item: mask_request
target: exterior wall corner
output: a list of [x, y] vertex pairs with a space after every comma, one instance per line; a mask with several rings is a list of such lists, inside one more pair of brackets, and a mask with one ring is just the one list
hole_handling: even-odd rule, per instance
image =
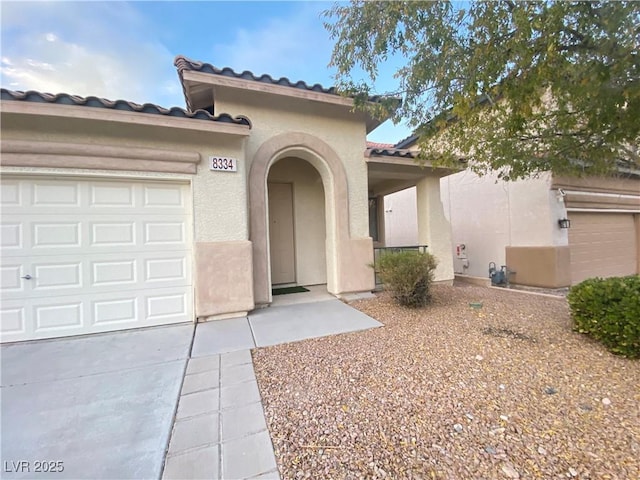
[[427, 245], [427, 251], [436, 257], [438, 261], [434, 279], [436, 281], [454, 280], [454, 274], [452, 253], [451, 227], [444, 213], [444, 208], [440, 196], [440, 178], [428, 176], [421, 180], [417, 185], [418, 242], [422, 245]]
[[340, 249], [340, 271], [339, 280], [336, 291], [329, 292], [337, 295], [347, 293], [370, 291], [374, 290], [375, 286], [375, 277], [373, 268], [371, 266], [374, 260], [373, 255], [373, 240], [369, 237], [362, 238], [352, 238], [345, 240]]
[[248, 241], [228, 241], [226, 242], [195, 242], [195, 270], [196, 284], [195, 288], [196, 308], [196, 318], [216, 317], [237, 312], [254, 310], [253, 277], [252, 243]]

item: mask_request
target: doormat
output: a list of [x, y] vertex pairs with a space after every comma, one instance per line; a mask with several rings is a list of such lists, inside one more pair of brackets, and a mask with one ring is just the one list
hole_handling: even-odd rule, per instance
[[308, 292], [309, 290], [303, 287], [299, 286], [295, 286], [291, 287], [279, 288], [272, 289], [272, 295], [280, 295], [296, 293]]

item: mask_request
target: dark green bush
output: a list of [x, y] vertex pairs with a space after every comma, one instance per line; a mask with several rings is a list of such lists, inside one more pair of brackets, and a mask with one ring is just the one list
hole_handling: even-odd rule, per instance
[[596, 278], [586, 280], [570, 289], [568, 296], [568, 300], [574, 325], [574, 330], [589, 335], [603, 343], [610, 351], [627, 357], [640, 358], [640, 275], [626, 277], [616, 277], [604, 279]]
[[430, 288], [434, 275], [434, 271], [438, 262], [432, 254], [413, 251], [404, 251], [402, 252], [391, 252], [385, 253], [379, 257], [375, 264], [375, 268], [386, 289], [391, 291], [393, 297], [402, 305], [413, 307], [420, 307], [428, 304], [431, 298]]

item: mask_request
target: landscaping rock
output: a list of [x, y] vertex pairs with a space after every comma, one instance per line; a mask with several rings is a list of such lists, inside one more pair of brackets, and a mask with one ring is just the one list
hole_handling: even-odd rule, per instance
[[[640, 478], [640, 407], [637, 387], [640, 383], [640, 362], [611, 354], [591, 339], [573, 331], [565, 299], [544, 297], [514, 291], [468, 286], [433, 286], [433, 304], [421, 309], [399, 308], [384, 292], [374, 299], [358, 301], [351, 304], [384, 324], [382, 328], [253, 350], [254, 366], [282, 480], [308, 478], [339, 479], [555, 478], [579, 478]], [[480, 312], [469, 308], [468, 303], [482, 300], [484, 305]], [[515, 332], [519, 335], [487, 335], [487, 328], [494, 332]], [[464, 429], [458, 434], [452, 426], [457, 423]], [[475, 360], [480, 351], [483, 361]]]

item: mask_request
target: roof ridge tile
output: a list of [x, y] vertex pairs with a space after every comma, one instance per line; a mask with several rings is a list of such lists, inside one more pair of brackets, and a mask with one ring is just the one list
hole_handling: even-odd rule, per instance
[[240, 115], [234, 117], [226, 113], [221, 113], [216, 116], [211, 115], [207, 110], [200, 110], [190, 111], [175, 106], [167, 108], [151, 103], [140, 104], [120, 99], [116, 100], [111, 100], [94, 96], [85, 97], [64, 93], [54, 94], [32, 90], [18, 91], [0, 88], [0, 99], [11, 101], [24, 101], [38, 103], [46, 103], [81, 106], [92, 108], [99, 108], [168, 116], [179, 118], [187, 118], [245, 125], [251, 127], [251, 121], [245, 116]]
[[366, 148], [366, 156], [369, 157], [373, 155], [380, 156], [386, 156], [406, 158], [416, 158], [416, 152], [404, 149], [390, 148]]
[[257, 75], [247, 69], [240, 73], [229, 67], [218, 68], [212, 64], [199, 61], [193, 60], [182, 55], [175, 56], [174, 64], [178, 70], [180, 77], [184, 71], [196, 71], [225, 76], [231, 76], [236, 78], [277, 85], [301, 89], [334, 95], [338, 95], [336, 87], [324, 87], [318, 83], [310, 85], [303, 80], [292, 81], [287, 77], [281, 77], [277, 79], [266, 73]]

